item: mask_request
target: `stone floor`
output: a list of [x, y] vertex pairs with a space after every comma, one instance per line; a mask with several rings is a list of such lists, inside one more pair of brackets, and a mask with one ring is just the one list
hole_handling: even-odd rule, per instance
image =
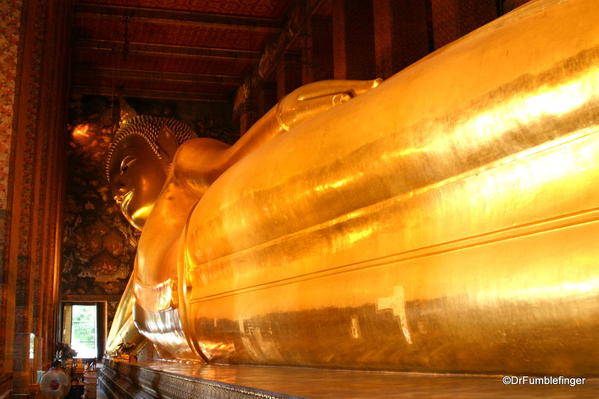
[[551, 399], [574, 398], [599, 398], [599, 379], [586, 379], [584, 384], [575, 386], [561, 385], [533, 385], [528, 383], [519, 385], [504, 385], [501, 376], [457, 375], [388, 372], [377, 372], [319, 369], [291, 367], [243, 366], [221, 365], [206, 366], [190, 365], [171, 362], [148, 362], [137, 364], [141, 367], [152, 369], [162, 373], [179, 375], [205, 381], [213, 381], [238, 387], [250, 387], [270, 392], [283, 393], [292, 397], [319, 399], [340, 398], [362, 399], [371, 398], [412, 398], [443, 399], [447, 398], [480, 399], [504, 397], [515, 398], [540, 398]]

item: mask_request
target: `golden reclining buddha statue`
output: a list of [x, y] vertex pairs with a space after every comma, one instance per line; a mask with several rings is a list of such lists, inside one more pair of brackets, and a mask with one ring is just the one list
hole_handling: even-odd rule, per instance
[[133, 277], [121, 303], [108, 347], [132, 337], [132, 321], [164, 358], [197, 359], [214, 362], [419, 371], [596, 375], [599, 365], [599, 99], [599, 10], [593, 0], [545, 0], [532, 2], [449, 45], [383, 82], [330, 81], [311, 84], [298, 89], [265, 115], [232, 147], [211, 139], [189, 139], [192, 133], [176, 122], [140, 116], [121, 128], [108, 157], [108, 174], [121, 209], [130, 222], [142, 230]]

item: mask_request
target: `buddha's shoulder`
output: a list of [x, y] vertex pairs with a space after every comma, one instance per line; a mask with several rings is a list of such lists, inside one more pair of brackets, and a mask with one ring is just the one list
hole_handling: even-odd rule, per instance
[[186, 142], [179, 147], [174, 157], [172, 164], [174, 177], [177, 181], [191, 184], [193, 186], [199, 186], [203, 187], [207, 185], [212, 181], [214, 173], [221, 169], [223, 155], [229, 147], [226, 143], [210, 138], [196, 138]]
[[199, 160], [204, 160], [209, 158], [216, 154], [218, 154], [227, 149], [229, 145], [216, 139], [201, 137], [203, 138], [194, 138], [180, 145], [175, 155], [174, 162], [176, 165], [181, 163], [185, 165], [190, 162], [195, 163]]

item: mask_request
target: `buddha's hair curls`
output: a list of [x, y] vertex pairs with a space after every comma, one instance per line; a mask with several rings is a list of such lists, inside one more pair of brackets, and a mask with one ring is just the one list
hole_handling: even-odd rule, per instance
[[135, 135], [143, 138], [147, 143], [158, 158], [162, 159], [164, 157], [159, 150], [157, 140], [160, 133], [166, 125], [173, 133], [178, 145], [197, 137], [196, 133], [184, 122], [171, 118], [158, 117], [145, 115], [140, 115], [131, 119], [117, 131], [106, 154], [105, 161], [105, 175], [108, 182], [110, 182], [110, 167], [115, 153], [120, 144], [130, 136]]

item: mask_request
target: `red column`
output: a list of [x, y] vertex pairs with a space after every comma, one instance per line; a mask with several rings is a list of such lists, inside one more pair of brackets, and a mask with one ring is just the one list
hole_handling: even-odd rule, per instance
[[286, 95], [302, 84], [302, 67], [300, 58], [301, 57], [295, 54], [287, 54], [284, 59], [277, 69], [276, 74], [276, 92], [277, 100], [281, 99]]
[[402, 69], [428, 54], [430, 50], [429, 45], [430, 40], [427, 23], [427, 2], [420, 0], [399, 0], [392, 3], [394, 6], [393, 12], [396, 17], [396, 26], [395, 33], [397, 38], [396, 45], [398, 52], [396, 56], [395, 66], [397, 70]]
[[439, 48], [450, 42], [454, 41], [461, 36], [458, 22], [459, 14], [458, 5], [456, 0], [431, 0], [432, 10], [432, 18], [434, 38], [434, 44], [435, 48]]
[[434, 41], [435, 48], [438, 48], [457, 39], [462, 36], [496, 18], [498, 13], [496, 0], [431, 0]]
[[305, 84], [314, 81], [333, 79], [333, 50], [332, 19], [330, 16], [316, 15], [312, 17], [304, 39], [302, 55], [302, 83]]
[[346, 41], [345, 0], [333, 0], [332, 22], [333, 42], [333, 69], [334, 79], [347, 79], [346, 51]]
[[371, 79], [376, 76], [374, 42], [374, 33], [372, 0], [362, 0], [358, 1], [346, 0], [333, 0], [333, 6], [332, 25], [333, 35], [334, 79]]
[[397, 38], [394, 31], [396, 26], [393, 4], [392, 0], [373, 0], [374, 34], [376, 73], [378, 77], [386, 78], [392, 75], [397, 70], [394, 59], [398, 58], [399, 49], [396, 42]]
[[415, 0], [373, 0], [375, 56], [377, 76], [386, 78], [421, 58], [429, 52], [429, 42], [427, 22], [427, 1]]

